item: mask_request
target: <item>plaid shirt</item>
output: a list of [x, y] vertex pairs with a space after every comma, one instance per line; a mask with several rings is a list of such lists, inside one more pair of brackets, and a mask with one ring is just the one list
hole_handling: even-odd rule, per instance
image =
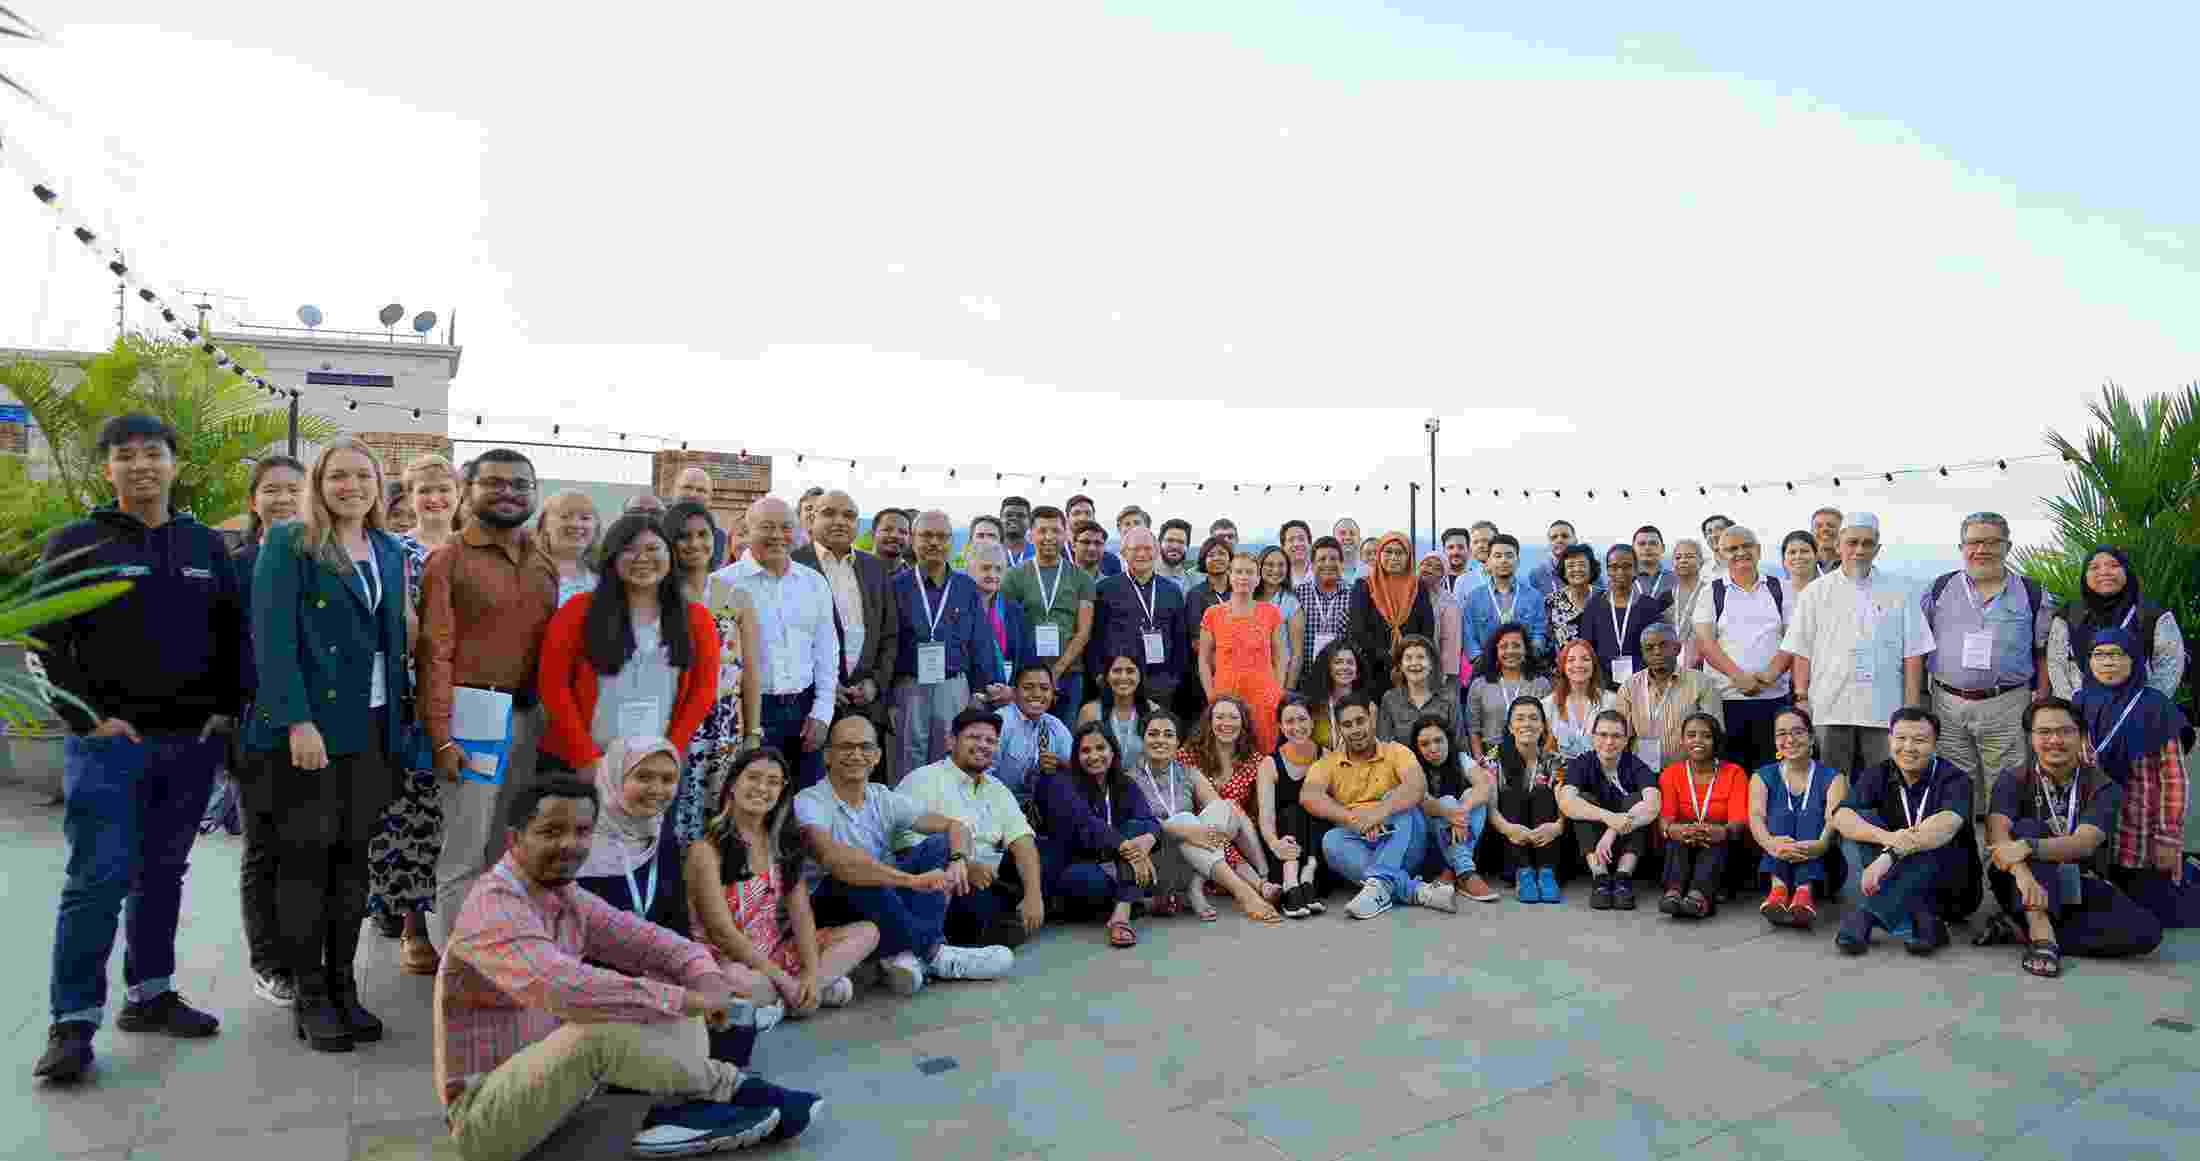
[[[527, 888], [508, 853], [470, 892], [457, 919], [437, 977], [434, 1013], [439, 1032], [435, 1047], [435, 1080], [446, 1105], [474, 1081], [566, 1023], [661, 1023], [683, 1018], [688, 988], [732, 986], [709, 949], [624, 911], [571, 883], [554, 889]], [[630, 975], [584, 963], [584, 957], [635, 973]]]
[[1297, 585], [1295, 591], [1304, 614], [1304, 638], [1301, 651], [1302, 671], [1309, 671], [1317, 653], [1315, 642], [1322, 638], [1343, 638], [1348, 627], [1351, 595], [1350, 583], [1341, 582], [1334, 593], [1323, 594], [1317, 581], [1310, 580]]
[[2124, 796], [2114, 842], [2114, 864], [2124, 868], [2143, 868], [2155, 866], [2156, 847], [2182, 850], [2186, 804], [2186, 780], [2177, 738], [2173, 736], [2160, 752], [2132, 762], [2124, 781]]

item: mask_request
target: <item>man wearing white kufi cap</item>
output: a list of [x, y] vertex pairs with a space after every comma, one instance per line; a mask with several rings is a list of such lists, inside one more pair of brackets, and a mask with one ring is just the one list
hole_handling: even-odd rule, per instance
[[1819, 762], [1848, 774], [1885, 761], [1889, 754], [1888, 720], [1897, 708], [1923, 705], [1924, 656], [1935, 646], [1913, 587], [1872, 567], [1880, 546], [1878, 517], [1865, 511], [1846, 516], [1837, 539], [1840, 568], [1809, 585], [1798, 597], [1781, 649], [1793, 656], [1795, 703], [1810, 713], [1815, 729]]

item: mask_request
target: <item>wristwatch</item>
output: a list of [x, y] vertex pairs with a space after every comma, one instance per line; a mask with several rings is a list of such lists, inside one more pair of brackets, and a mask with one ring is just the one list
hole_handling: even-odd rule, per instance
[[951, 852], [946, 860], [950, 864], [965, 861], [967, 855], [962, 852]]

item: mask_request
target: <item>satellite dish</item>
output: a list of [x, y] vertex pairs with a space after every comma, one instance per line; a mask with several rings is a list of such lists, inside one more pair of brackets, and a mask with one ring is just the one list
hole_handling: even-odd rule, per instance
[[379, 314], [379, 321], [387, 327], [395, 326], [403, 317], [405, 311], [401, 304], [392, 303], [382, 308]]
[[323, 313], [319, 307], [311, 304], [306, 304], [298, 308], [296, 315], [300, 322], [309, 329], [318, 327], [323, 321]]
[[423, 311], [416, 315], [412, 322], [412, 326], [417, 334], [425, 336], [433, 330], [437, 323], [437, 315], [432, 311]]

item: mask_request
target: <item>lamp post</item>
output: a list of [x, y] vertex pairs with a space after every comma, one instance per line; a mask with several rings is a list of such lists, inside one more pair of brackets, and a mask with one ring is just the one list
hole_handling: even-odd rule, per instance
[[1438, 528], [1436, 498], [1438, 489], [1436, 460], [1437, 454], [1437, 436], [1441, 426], [1440, 419], [1433, 416], [1424, 421], [1424, 428], [1429, 438], [1429, 457], [1430, 475], [1428, 488], [1430, 515], [1431, 549], [1437, 549]]

